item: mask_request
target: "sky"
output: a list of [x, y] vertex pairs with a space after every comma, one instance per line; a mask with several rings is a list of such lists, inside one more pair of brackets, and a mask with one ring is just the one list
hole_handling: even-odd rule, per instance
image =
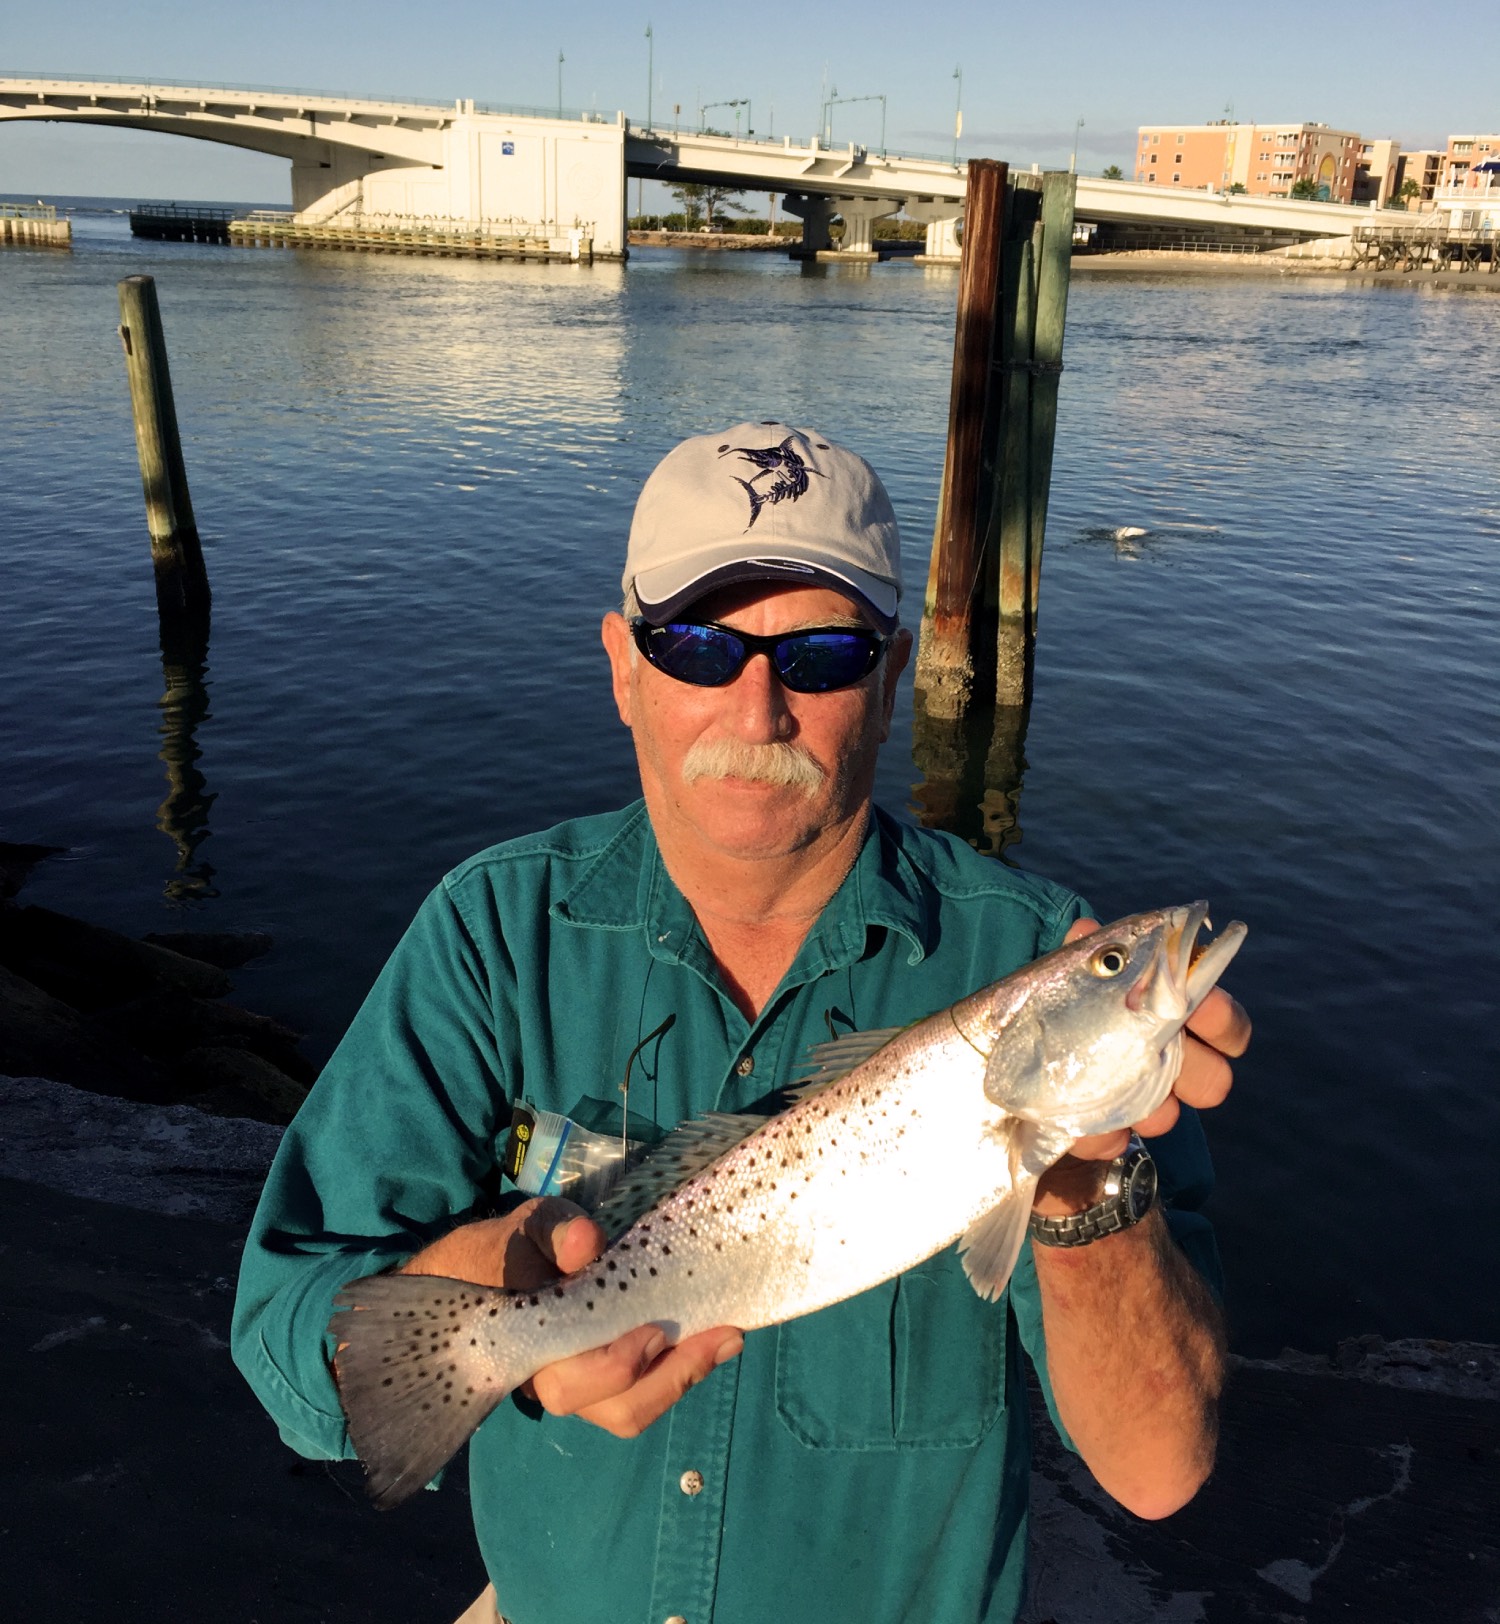
[[[1113, 162], [1129, 173], [1137, 126], [1232, 118], [1251, 123], [1319, 121], [1369, 137], [1396, 137], [1406, 149], [1445, 144], [1448, 134], [1500, 129], [1500, 43], [1492, 6], [1461, 0], [1443, 8], [1441, 28], [1423, 32], [1407, 3], [1307, 0], [1295, 7], [1166, 7], [1063, 0], [1044, 6], [981, 6], [953, 0], [868, 0], [862, 7], [724, 6], [701, 0], [556, 0], [546, 6], [431, 0], [419, 7], [390, 0], [184, 0], [104, 5], [101, 0], [51, 0], [47, 6], [13, 7], [0, 40], [0, 72], [246, 85], [556, 109], [560, 68], [563, 106], [646, 120], [648, 91], [656, 124], [695, 126], [699, 105], [744, 100], [757, 133], [805, 138], [816, 132], [830, 96], [834, 140], [879, 146], [883, 113], [888, 148], [945, 157], [953, 150], [955, 112], [962, 106], [961, 154], [1066, 168], [1076, 139], [1078, 169], [1095, 174]], [[80, 194], [285, 202], [290, 198], [287, 162], [172, 135], [0, 121], [0, 194]], [[707, 114], [709, 123], [732, 130], [736, 111], [721, 106]]]

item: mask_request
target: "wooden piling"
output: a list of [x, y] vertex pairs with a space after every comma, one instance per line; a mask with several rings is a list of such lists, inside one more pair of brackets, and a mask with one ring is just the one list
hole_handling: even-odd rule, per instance
[[986, 526], [985, 426], [1000, 296], [1000, 266], [1007, 165], [993, 160], [974, 160], [969, 164], [955, 336], [948, 439], [933, 545], [915, 681], [929, 715], [956, 716], [969, 704], [975, 680], [973, 620], [981, 566], [981, 546]]
[[154, 278], [137, 274], [118, 283], [121, 317], [120, 334], [125, 354], [159, 607], [163, 628], [206, 620], [210, 605], [210, 591], [186, 478]]
[[970, 163], [947, 451], [916, 673], [917, 702], [930, 718], [957, 718], [973, 700], [1005, 707], [1023, 707], [1029, 696], [1042, 545], [1054, 438], [1076, 180], [1070, 174], [1008, 176], [1005, 165], [979, 159]]

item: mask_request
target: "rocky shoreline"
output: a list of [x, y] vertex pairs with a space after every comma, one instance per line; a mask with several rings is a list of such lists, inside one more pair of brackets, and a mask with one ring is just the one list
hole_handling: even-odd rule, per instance
[[283, 1123], [291, 1119], [316, 1074], [299, 1049], [304, 1035], [230, 1001], [232, 972], [273, 950], [272, 938], [259, 931], [153, 933], [139, 940], [48, 908], [21, 904], [14, 900], [36, 864], [60, 853], [57, 848], [0, 843], [0, 1074], [42, 1076], [119, 1098], [157, 1104], [190, 1103], [202, 1112]]

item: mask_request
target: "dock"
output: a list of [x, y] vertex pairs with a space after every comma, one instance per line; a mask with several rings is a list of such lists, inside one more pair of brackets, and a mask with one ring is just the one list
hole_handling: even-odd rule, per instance
[[199, 204], [179, 205], [174, 203], [141, 205], [129, 212], [131, 235], [152, 240], [226, 245], [229, 241], [229, 228], [236, 215], [232, 209]]
[[55, 206], [42, 204], [24, 205], [0, 203], [0, 245], [16, 245], [71, 248], [72, 238], [71, 221], [65, 217], [59, 220]]
[[227, 241], [240, 247], [275, 247], [414, 254], [487, 259], [512, 259], [593, 263], [594, 255], [593, 227], [582, 225], [563, 227], [554, 222], [526, 222], [512, 219], [470, 221], [370, 215], [337, 216], [319, 221], [304, 220], [289, 212], [257, 210], [229, 223]]
[[1500, 230], [1457, 227], [1445, 221], [1416, 224], [1357, 226], [1352, 234], [1353, 268], [1377, 271], [1486, 273], [1495, 274], [1500, 268]]

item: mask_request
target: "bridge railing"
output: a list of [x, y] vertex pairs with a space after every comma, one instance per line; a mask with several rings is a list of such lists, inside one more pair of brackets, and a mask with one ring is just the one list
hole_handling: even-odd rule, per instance
[[349, 95], [309, 87], [281, 86], [195, 79], [189, 80], [156, 76], [84, 75], [56, 72], [25, 72], [0, 69], [0, 94], [6, 93], [6, 81], [61, 85], [114, 85], [140, 91], [189, 91], [204, 90], [322, 102], [341, 106], [347, 103], [369, 102], [382, 105], [416, 107], [451, 114], [459, 110], [498, 115], [596, 123], [613, 123], [614, 114], [606, 115], [595, 109], [571, 109], [462, 101], [382, 94]]
[[55, 220], [57, 216], [56, 206], [39, 204], [30, 204], [0, 203], [0, 218], [21, 219]]

